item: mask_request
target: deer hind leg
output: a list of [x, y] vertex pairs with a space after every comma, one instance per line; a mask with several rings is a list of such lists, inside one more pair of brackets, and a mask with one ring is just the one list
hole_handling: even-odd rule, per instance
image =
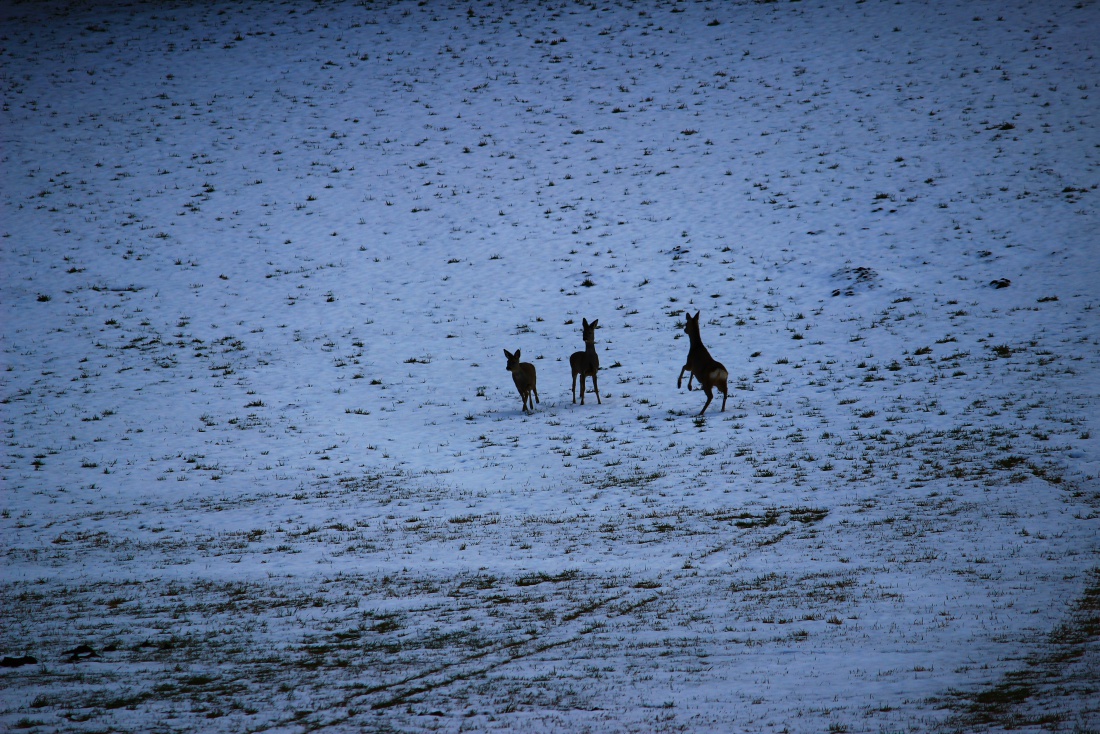
[[701, 383], [703, 389], [707, 395], [707, 399], [699, 415], [702, 416], [711, 403], [713, 398], [713, 390], [711, 386], [704, 383]]
[[577, 373], [573, 371], [572, 380], [572, 401], [575, 405], [576, 401], [576, 393]]
[[727, 397], [728, 399], [728, 381], [727, 383], [728, 374], [723, 370], [721, 378], [716, 384], [716, 385], [723, 395], [723, 400], [721, 409], [724, 413]]
[[598, 404], [603, 404], [601, 399], [598, 390], [597, 377], [595, 373], [592, 374], [593, 391], [597, 395]]
[[535, 402], [540, 403], [540, 402], [536, 386], [532, 386], [532, 390], [534, 395], [534, 398]]

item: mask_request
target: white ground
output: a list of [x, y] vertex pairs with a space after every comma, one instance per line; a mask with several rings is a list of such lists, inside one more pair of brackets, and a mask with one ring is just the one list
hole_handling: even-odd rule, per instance
[[[0, 673], [0, 726], [45, 731], [622, 731], [869, 732], [988, 728], [1098, 730], [1096, 633], [1080, 621], [1099, 566], [1100, 240], [1097, 236], [1100, 4], [1093, 2], [547, 2], [13, 3], [0, 12], [3, 476], [0, 653], [39, 661]], [[730, 397], [697, 419], [703, 393], [675, 389], [687, 350], [683, 315], [700, 310], [703, 340], [730, 372]], [[581, 318], [598, 319], [601, 402], [571, 403], [568, 354], [581, 348]], [[509, 348], [537, 366], [541, 404], [524, 416], [501, 351]], [[84, 642], [100, 657], [70, 663], [66, 651]]]

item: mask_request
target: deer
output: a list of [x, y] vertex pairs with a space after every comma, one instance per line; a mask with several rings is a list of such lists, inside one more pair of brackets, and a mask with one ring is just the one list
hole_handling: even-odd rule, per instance
[[591, 377], [593, 388], [599, 404], [603, 404], [598, 391], [597, 374], [599, 367], [599, 359], [594, 346], [595, 342], [594, 330], [598, 327], [598, 318], [590, 323], [582, 317], [582, 337], [585, 344], [585, 350], [573, 353], [570, 357], [570, 363], [572, 374], [573, 404], [577, 402], [576, 397], [577, 377], [580, 376], [581, 394], [581, 405], [585, 404], [585, 377]]
[[702, 416], [713, 400], [713, 388], [717, 387], [723, 395], [723, 400], [721, 410], [724, 411], [728, 393], [728, 373], [725, 367], [711, 356], [701, 339], [699, 324], [700, 311], [697, 311], [694, 317], [688, 314], [684, 329], [690, 340], [689, 352], [677, 382], [677, 389], [681, 387], [682, 378], [685, 371], [690, 372], [687, 388], [690, 392], [693, 378], [698, 380], [700, 386], [708, 396], [699, 415]]
[[[512, 373], [513, 380], [520, 395], [524, 413], [533, 412], [535, 403], [540, 402], [536, 384], [536, 370], [533, 364], [520, 361], [521, 355], [521, 350], [517, 349], [514, 354], [505, 349], [504, 353], [507, 359], [506, 370]], [[530, 410], [527, 408], [530, 401]]]

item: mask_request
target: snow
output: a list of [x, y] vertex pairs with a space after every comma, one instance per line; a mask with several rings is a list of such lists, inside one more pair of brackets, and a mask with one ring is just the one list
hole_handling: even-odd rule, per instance
[[[0, 650], [39, 662], [0, 673], [0, 723], [44, 731], [868, 731], [992, 728], [1098, 729], [1095, 638], [1063, 660], [1055, 655], [1097, 576], [1100, 243], [1096, 237], [1099, 4], [1007, 2], [666, 2], [17, 3], [2, 17], [2, 412], [4, 427]], [[674, 385], [687, 353], [684, 317], [699, 310], [702, 341], [730, 373], [727, 409]], [[582, 349], [581, 319], [596, 320], [602, 404], [571, 402], [569, 354]], [[1039, 669], [1024, 700], [975, 717], [972, 696]], [[541, 403], [525, 416], [501, 350], [536, 365]], [[71, 663], [64, 652], [85, 642], [100, 655]]]

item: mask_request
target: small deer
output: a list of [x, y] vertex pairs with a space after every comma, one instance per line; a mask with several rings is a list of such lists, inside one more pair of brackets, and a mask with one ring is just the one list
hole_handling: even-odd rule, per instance
[[[512, 373], [513, 380], [522, 400], [524, 412], [533, 412], [535, 402], [540, 402], [536, 384], [536, 370], [534, 365], [520, 361], [520, 351], [518, 348], [514, 354], [504, 351], [507, 361], [506, 369]], [[530, 400], [530, 410], [527, 408]], [[533, 393], [533, 401], [531, 399]]]
[[681, 371], [677, 384], [679, 390], [684, 372], [689, 370], [689, 378], [687, 389], [691, 391], [691, 383], [693, 378], [697, 379], [701, 387], [707, 395], [707, 399], [699, 415], [703, 415], [713, 399], [713, 388], [717, 387], [723, 393], [722, 411], [724, 411], [728, 392], [728, 373], [725, 367], [711, 356], [701, 340], [699, 324], [700, 311], [693, 317], [688, 313], [684, 331], [691, 341], [686, 362]]
[[593, 386], [599, 404], [603, 404], [598, 391], [597, 374], [599, 367], [599, 359], [594, 346], [595, 342], [594, 331], [598, 324], [598, 318], [590, 323], [582, 317], [582, 332], [585, 350], [573, 353], [570, 357], [572, 376], [573, 403], [576, 404], [576, 395], [577, 377], [580, 376], [581, 392], [581, 404], [584, 405], [585, 399], [585, 377], [591, 377]]

